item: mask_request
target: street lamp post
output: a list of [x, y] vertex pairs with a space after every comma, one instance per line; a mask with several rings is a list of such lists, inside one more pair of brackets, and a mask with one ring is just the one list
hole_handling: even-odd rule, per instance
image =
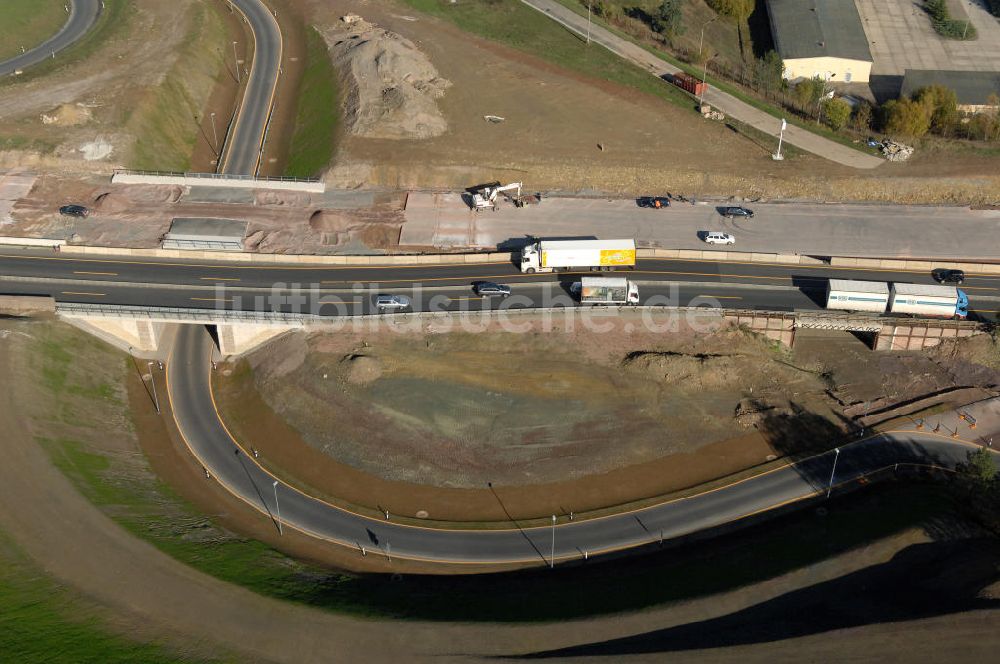
[[216, 112], [211, 112], [210, 116], [211, 116], [214, 144], [214, 151], [218, 157], [219, 145], [216, 124]]
[[149, 370], [154, 400], [154, 404], [156, 409], [157, 415], [161, 413], [159, 405], [158, 400], [155, 383], [155, 377], [152, 368], [153, 362], [151, 361], [146, 364]]
[[706, 58], [704, 66], [703, 75], [703, 84], [699, 102], [699, 110], [704, 104], [704, 99], [705, 93], [707, 89], [707, 68], [710, 61], [718, 55], [718, 52], [710, 57]]
[[835, 457], [828, 485], [827, 498], [829, 498], [832, 491], [832, 486], [835, 474], [838, 459], [839, 459], [840, 450], [839, 447], [835, 449]]
[[550, 564], [550, 568], [554, 568], [554, 557], [555, 541], [555, 537], [556, 515], [552, 515], [552, 526], [551, 547]]
[[240, 83], [241, 79], [239, 61], [237, 49], [238, 41], [233, 41], [234, 55], [234, 62], [237, 75], [237, 82]]
[[592, 2], [588, 0], [588, 17], [587, 34], [586, 39], [588, 46], [590, 42], [591, 26], [591, 22]]
[[283, 535], [282, 527], [282, 523], [280, 513], [280, 506], [278, 500], [278, 495], [277, 490], [278, 482], [276, 479], [273, 484], [277, 521], [279, 531], [279, 535]]
[[719, 15], [717, 15], [707, 21], [702, 25], [700, 34], [698, 54], [700, 58], [702, 53], [704, 32], [706, 27], [717, 19]]

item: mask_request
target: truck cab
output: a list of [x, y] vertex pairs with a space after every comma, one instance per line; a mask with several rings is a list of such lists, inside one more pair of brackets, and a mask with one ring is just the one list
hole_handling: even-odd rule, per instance
[[965, 320], [968, 316], [969, 300], [967, 294], [961, 289], [957, 289], [957, 297], [955, 315], [959, 318]]

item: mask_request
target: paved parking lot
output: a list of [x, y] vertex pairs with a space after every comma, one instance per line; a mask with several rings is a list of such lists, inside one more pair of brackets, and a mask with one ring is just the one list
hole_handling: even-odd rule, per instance
[[634, 199], [620, 200], [569, 198], [544, 198], [541, 204], [517, 209], [506, 203], [497, 211], [472, 212], [459, 194], [409, 193], [400, 244], [404, 245], [444, 247], [508, 248], [530, 235], [549, 237], [635, 238], [641, 246], [677, 249], [704, 249], [709, 247], [699, 239], [698, 231], [727, 231], [736, 237], [736, 251], [829, 256], [1000, 259], [1000, 244], [993, 239], [1000, 236], [1000, 211], [950, 207], [883, 205], [810, 204], [749, 204], [756, 214], [753, 220], [726, 220], [720, 213], [721, 202], [677, 203], [663, 210], [638, 208]]
[[[979, 34], [978, 40], [960, 41], [944, 39], [935, 33], [928, 17], [917, 0], [856, 0], [874, 60], [872, 76], [902, 76], [906, 69], [927, 69], [985, 71], [1000, 71], [1000, 22], [989, 14], [979, 0], [957, 0], [965, 10]], [[953, 18], [963, 18], [952, 11]]]

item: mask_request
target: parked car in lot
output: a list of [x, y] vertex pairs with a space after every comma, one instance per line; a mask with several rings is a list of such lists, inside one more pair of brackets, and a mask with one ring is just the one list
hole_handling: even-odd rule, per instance
[[703, 241], [709, 244], [719, 244], [730, 245], [735, 244], [735, 240], [734, 236], [728, 233], [720, 232], [702, 232], [702, 237]]
[[64, 216], [68, 216], [82, 218], [89, 216], [90, 210], [86, 207], [81, 205], [71, 204], [69, 205], [65, 205], [59, 208], [59, 213]]
[[729, 206], [721, 208], [721, 212], [723, 216], [729, 219], [739, 218], [752, 219], [754, 216], [754, 212], [750, 209], [740, 206]]
[[932, 276], [938, 283], [947, 284], [964, 284], [965, 275], [964, 271], [959, 269], [950, 269], [940, 268], [932, 271]]
[[670, 199], [666, 197], [641, 197], [636, 200], [638, 207], [660, 209], [665, 208], [670, 206]]
[[502, 297], [506, 297], [510, 296], [511, 292], [510, 286], [486, 281], [482, 281], [473, 283], [473, 289], [476, 294], [482, 297], [492, 297], [497, 296]]
[[402, 295], [382, 294], [376, 296], [375, 300], [375, 304], [379, 311], [388, 311], [405, 309], [410, 307], [410, 299]]

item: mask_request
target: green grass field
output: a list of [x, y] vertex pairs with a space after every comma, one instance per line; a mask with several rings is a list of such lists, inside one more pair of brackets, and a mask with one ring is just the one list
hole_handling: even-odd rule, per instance
[[58, 32], [68, 19], [68, 14], [64, 11], [65, 0], [4, 0], [0, 5], [0, 61], [4, 61], [21, 53], [21, 47], [30, 50]]
[[325, 41], [315, 29], [310, 27], [306, 31], [306, 64], [300, 85], [294, 129], [284, 175], [295, 177], [316, 177], [331, 162], [335, 147], [337, 130], [340, 120], [339, 92], [337, 75], [333, 68]]
[[79, 599], [31, 564], [5, 533], [0, 532], [0, 654], [0, 659], [21, 664], [79, 663], [122, 664], [137, 662], [153, 664], [199, 660], [188, 659], [159, 646], [136, 643], [112, 633], [103, 626], [101, 610]]
[[639, 67], [625, 61], [603, 48], [593, 44], [588, 46], [585, 41], [551, 20], [544, 20], [541, 14], [516, 0], [496, 0], [485, 2], [451, 4], [448, 0], [405, 0], [406, 4], [422, 12], [448, 20], [461, 28], [479, 36], [499, 42], [584, 75], [615, 82], [656, 96], [686, 108], [693, 108], [690, 99], [674, 86], [667, 85]]

